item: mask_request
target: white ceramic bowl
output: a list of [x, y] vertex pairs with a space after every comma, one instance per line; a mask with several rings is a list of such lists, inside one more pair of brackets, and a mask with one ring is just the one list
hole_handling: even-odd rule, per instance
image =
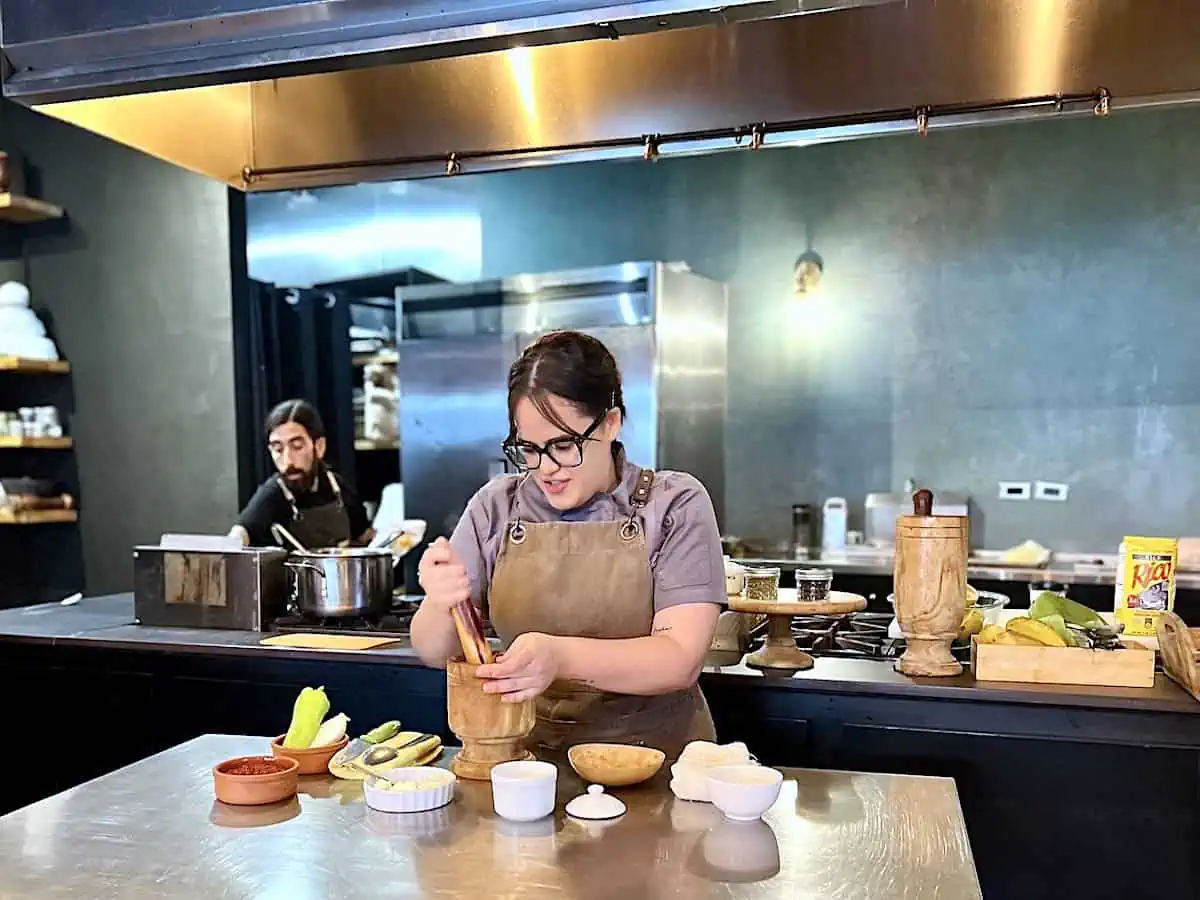
[[708, 771], [707, 776], [709, 799], [727, 818], [737, 821], [752, 821], [759, 818], [774, 804], [780, 793], [783, 777], [779, 771], [768, 767], [756, 765], [717, 766]]
[[500, 817], [516, 822], [531, 822], [548, 816], [554, 811], [557, 783], [557, 768], [551, 763], [531, 760], [506, 762], [493, 767], [490, 774], [494, 810]]
[[429, 766], [399, 768], [384, 773], [378, 778], [399, 784], [432, 781], [435, 785], [412, 789], [396, 790], [380, 788], [371, 778], [364, 781], [364, 792], [367, 804], [371, 808], [386, 813], [417, 813], [440, 808], [450, 803], [455, 793], [456, 776], [448, 770]]

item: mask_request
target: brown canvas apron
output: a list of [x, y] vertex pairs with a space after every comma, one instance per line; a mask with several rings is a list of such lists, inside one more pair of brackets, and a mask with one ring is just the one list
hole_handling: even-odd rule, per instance
[[[606, 639], [623, 639], [649, 636], [653, 618], [653, 581], [646, 538], [638, 513], [648, 500], [655, 473], [643, 469], [631, 498], [630, 517], [611, 521], [533, 523], [521, 521], [518, 500], [498, 555], [488, 593], [488, 612], [492, 624], [506, 647], [524, 632]], [[642, 744], [663, 750], [670, 760], [676, 758], [689, 740], [715, 740], [711, 716], [699, 687], [657, 696], [634, 696], [601, 691], [578, 682], [556, 681], [536, 700], [537, 722], [529, 746], [538, 756], [558, 753], [577, 743], [596, 741]]]
[[305, 546], [311, 549], [330, 548], [352, 539], [349, 514], [342, 497], [341, 489], [336, 477], [326, 468], [324, 474], [331, 488], [334, 499], [330, 503], [299, 510], [295, 496], [280, 477], [276, 476], [277, 485], [290, 506], [292, 518], [289, 528], [292, 534]]

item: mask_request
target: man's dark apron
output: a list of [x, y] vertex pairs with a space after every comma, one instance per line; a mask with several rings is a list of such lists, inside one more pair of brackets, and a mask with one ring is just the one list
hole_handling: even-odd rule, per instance
[[[630, 517], [611, 521], [531, 523], [520, 520], [519, 501], [507, 529], [488, 590], [488, 616], [506, 647], [525, 631], [592, 638], [623, 639], [650, 636], [653, 617], [653, 581], [644, 529], [639, 514], [649, 498], [655, 472], [643, 469], [631, 499]], [[555, 682], [537, 701], [537, 720], [529, 748], [540, 755], [554, 755], [577, 743], [593, 741], [631, 743], [657, 747], [674, 760], [690, 740], [715, 740], [712, 718], [699, 687], [657, 696], [633, 696], [600, 691], [578, 682]]]
[[341, 490], [337, 480], [331, 471], [324, 469], [324, 476], [328, 479], [334, 498], [333, 502], [299, 510], [295, 497], [281, 477], [277, 476], [276, 481], [292, 511], [292, 521], [287, 529], [308, 549], [330, 548], [352, 539], [349, 515], [344, 503]]

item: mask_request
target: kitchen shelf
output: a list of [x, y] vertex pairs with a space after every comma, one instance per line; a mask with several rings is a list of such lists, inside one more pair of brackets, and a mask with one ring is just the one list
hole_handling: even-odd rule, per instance
[[8, 509], [0, 508], [0, 526], [7, 525], [30, 525], [64, 523], [73, 523], [78, 521], [78, 512], [74, 509], [42, 509], [15, 511]]
[[29, 359], [13, 356], [0, 356], [0, 372], [40, 373], [57, 374], [65, 374], [70, 372], [70, 364], [64, 360], [41, 360]]
[[384, 365], [398, 365], [398, 353], [394, 351], [388, 351], [374, 354], [358, 355], [352, 356], [352, 364], [356, 367], [365, 367], [369, 365], [379, 364]]
[[28, 437], [0, 436], [0, 449], [28, 449], [61, 450], [69, 449], [74, 445], [71, 437]]
[[355, 451], [397, 451], [401, 448], [398, 442], [388, 442], [372, 441], [358, 438], [355, 442]]
[[20, 223], [29, 223], [60, 219], [64, 214], [64, 209], [60, 206], [38, 199], [11, 193], [0, 193], [0, 221], [4, 221]]

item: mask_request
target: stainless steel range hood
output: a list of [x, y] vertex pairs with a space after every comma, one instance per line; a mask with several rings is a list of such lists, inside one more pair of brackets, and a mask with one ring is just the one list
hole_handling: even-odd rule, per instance
[[611, 0], [462, 0], [456, 4], [373, 0], [129, 0], [122, 4], [81, 4], [72, 0], [0, 0], [6, 96], [194, 170], [253, 190], [512, 166], [656, 150], [672, 136], [686, 136], [689, 149], [732, 146], [731, 128], [754, 143], [793, 139], [835, 139], [915, 125], [925, 109], [931, 127], [977, 120], [977, 109], [1003, 103], [1009, 117], [1089, 109], [1102, 88], [1112, 93], [1113, 107], [1190, 101], [1200, 83], [1200, 3], [1159, 0], [805, 0], [712, 3], [678, 0], [616, 3]]

